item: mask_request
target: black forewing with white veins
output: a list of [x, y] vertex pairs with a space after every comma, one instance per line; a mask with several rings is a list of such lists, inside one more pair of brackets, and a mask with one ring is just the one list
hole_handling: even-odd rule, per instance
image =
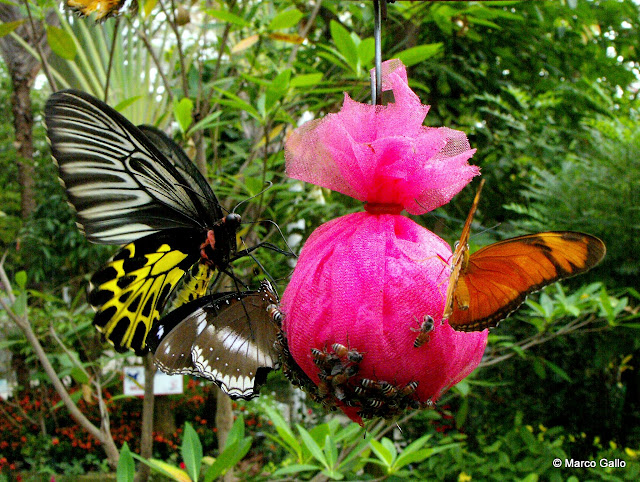
[[[193, 167], [185, 168], [181, 158], [174, 164], [142, 131], [109, 106], [85, 93], [66, 89], [52, 95], [45, 106], [45, 117], [53, 154], [59, 166], [60, 179], [64, 182], [71, 203], [76, 209], [79, 223], [90, 241], [105, 244], [125, 244], [160, 230], [181, 227], [210, 229], [223, 215], [217, 199], [203, 176]], [[164, 136], [162, 149], [169, 139]], [[169, 140], [169, 150], [175, 144]]]
[[269, 282], [264, 282], [259, 291], [248, 291], [224, 295], [212, 295], [191, 302], [170, 313], [155, 326], [149, 336], [149, 346], [155, 350], [155, 362], [160, 369], [171, 374], [185, 373], [209, 379], [218, 384], [223, 391], [232, 398], [250, 399], [256, 396], [269, 371], [277, 366], [278, 355], [274, 347], [279, 328], [272, 319], [273, 307], [279, 301]]

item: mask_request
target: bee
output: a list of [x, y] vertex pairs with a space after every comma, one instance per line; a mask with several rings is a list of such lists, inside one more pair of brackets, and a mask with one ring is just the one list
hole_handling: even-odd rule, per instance
[[349, 376], [345, 371], [334, 376], [333, 377], [331, 381], [334, 386], [341, 385], [347, 382], [349, 378]]
[[312, 347], [311, 351], [312, 357], [315, 365], [322, 370], [328, 370], [332, 365], [335, 361], [340, 360], [335, 355], [326, 353], [326, 351], [320, 350]]
[[417, 381], [413, 381], [411, 382], [410, 382], [406, 385], [400, 390], [400, 394], [403, 396], [409, 396], [413, 394], [417, 388], [419, 382]]
[[317, 392], [319, 396], [320, 397], [325, 398], [329, 391], [329, 386], [325, 382], [321, 380], [318, 384], [317, 387]]
[[395, 395], [397, 393], [397, 389], [390, 383], [384, 381], [379, 383], [382, 394], [387, 397], [391, 397]]
[[273, 321], [280, 327], [282, 324], [283, 319], [284, 321], [284, 315], [277, 305], [275, 304], [270, 304], [267, 308], [267, 312], [272, 321]]
[[334, 352], [337, 356], [342, 358], [343, 357], [347, 356], [349, 351], [346, 346], [343, 345], [338, 343], [333, 343], [332, 348]]
[[359, 371], [359, 366], [357, 365], [352, 365], [348, 367], [347, 367], [345, 371], [346, 374], [350, 377], [355, 376]]
[[434, 326], [434, 319], [429, 315], [425, 315], [419, 329], [411, 328], [411, 330], [418, 333], [414, 342], [414, 348], [419, 348], [429, 341], [429, 333], [433, 330]]
[[274, 347], [284, 358], [288, 358], [290, 356], [290, 352], [288, 348], [288, 344], [285, 337], [283, 332], [281, 330], [277, 335], [276, 340], [274, 343]]
[[328, 374], [324, 372], [320, 372], [318, 373], [318, 377], [321, 381], [330, 382], [333, 378], [333, 376]]
[[326, 360], [327, 354], [324, 352], [316, 348], [311, 348], [311, 353], [315, 364], [318, 365], [325, 362]]
[[361, 385], [366, 389], [375, 389], [379, 388], [378, 384], [379, 383], [375, 381], [370, 379], [363, 378], [361, 381]]
[[349, 350], [347, 354], [347, 359], [353, 363], [357, 363], [356, 364], [360, 363], [363, 359], [363, 354], [355, 350]]
[[366, 389], [360, 386], [355, 386], [353, 390], [358, 395], [363, 395], [366, 393]]

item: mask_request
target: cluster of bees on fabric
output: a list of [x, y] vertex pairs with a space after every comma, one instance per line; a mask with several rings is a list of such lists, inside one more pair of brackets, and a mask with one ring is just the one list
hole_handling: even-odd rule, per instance
[[[339, 343], [335, 343], [329, 348], [311, 348], [310, 353], [318, 371], [319, 382], [317, 386], [298, 365], [291, 355], [284, 332], [279, 332], [275, 345], [283, 372], [293, 385], [299, 387], [307, 393], [312, 400], [333, 412], [340, 406], [355, 407], [359, 416], [365, 419], [380, 417], [389, 419], [399, 415], [409, 409], [421, 409], [433, 407], [433, 401], [419, 402], [415, 395], [418, 384], [416, 380], [401, 386], [386, 380], [363, 378], [357, 378], [360, 365], [366, 355], [353, 348], [349, 348]], [[416, 339], [416, 343], [423, 343], [427, 340], [419, 334]]]

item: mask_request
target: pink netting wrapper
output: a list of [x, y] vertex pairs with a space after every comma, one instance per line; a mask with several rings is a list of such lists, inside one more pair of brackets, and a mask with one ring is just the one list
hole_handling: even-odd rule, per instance
[[395, 102], [384, 106], [376, 106], [355, 102], [346, 94], [341, 111], [307, 123], [294, 131], [287, 141], [285, 153], [288, 176], [334, 190], [368, 203], [400, 204], [411, 214], [422, 214], [445, 204], [479, 173], [479, 168], [467, 162], [476, 150], [470, 148], [466, 135], [462, 132], [443, 127], [439, 128], [426, 127], [422, 125], [429, 109], [408, 86], [405, 66], [398, 60], [383, 62], [383, 90], [393, 90]]
[[[441, 322], [449, 273], [450, 246], [440, 238], [399, 213], [404, 209], [413, 214], [421, 214], [445, 204], [480, 172], [467, 161], [474, 154], [464, 133], [446, 128], [429, 128], [422, 125], [428, 110], [408, 86], [405, 68], [398, 60], [383, 63], [383, 90], [393, 90], [394, 103], [383, 106], [362, 105], [346, 96], [341, 112], [306, 124], [296, 130], [286, 142], [285, 153], [288, 176], [341, 192], [365, 202], [367, 211], [341, 217], [318, 227], [305, 244], [282, 300], [283, 327], [294, 370], [284, 364], [285, 373], [301, 369], [291, 379], [328, 407], [337, 406], [355, 421], [361, 422], [361, 417], [392, 417], [409, 408], [423, 408], [438, 399], [444, 391], [468, 375], [480, 362], [487, 340], [487, 332], [462, 333]], [[420, 345], [417, 339], [426, 315], [433, 318], [433, 327]]]
[[[451, 257], [451, 249], [445, 241], [406, 217], [397, 215], [373, 215], [363, 212], [344, 216], [324, 224], [314, 231], [303, 248], [295, 271], [282, 299], [282, 310], [285, 314], [283, 328], [286, 333], [291, 354], [299, 366], [316, 384], [320, 383], [319, 372], [311, 353], [311, 348], [324, 349], [338, 343], [364, 354], [357, 377], [388, 381], [398, 387], [417, 381], [416, 398], [421, 401], [436, 401], [444, 391], [468, 375], [480, 362], [487, 340], [487, 332], [462, 333], [440, 323], [449, 270], [443, 261]], [[427, 343], [417, 349], [413, 346], [424, 315], [431, 315], [435, 321]], [[359, 423], [358, 408], [338, 404], [347, 415]]]

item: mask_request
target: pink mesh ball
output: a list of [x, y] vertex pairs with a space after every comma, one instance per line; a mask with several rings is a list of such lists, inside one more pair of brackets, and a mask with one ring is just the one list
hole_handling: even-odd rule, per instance
[[[282, 300], [283, 326], [291, 356], [303, 374], [316, 386], [315, 397], [330, 406], [337, 406], [359, 423], [362, 416], [381, 416], [397, 413], [399, 409], [424, 407], [439, 398], [442, 393], [468, 375], [479, 363], [486, 346], [487, 332], [461, 333], [441, 323], [449, 274], [450, 246], [439, 237], [399, 213], [404, 209], [413, 214], [422, 214], [447, 202], [480, 171], [466, 162], [473, 154], [464, 133], [445, 128], [429, 128], [421, 125], [428, 110], [408, 87], [404, 66], [397, 60], [383, 63], [383, 89], [393, 89], [395, 103], [384, 106], [373, 106], [354, 102], [347, 95], [341, 112], [303, 125], [292, 134], [286, 145], [287, 172], [289, 176], [342, 192], [367, 203], [367, 211], [340, 217], [317, 228], [305, 244]], [[416, 341], [426, 319], [434, 320], [419, 347]], [[353, 357], [341, 351], [359, 354]]]

